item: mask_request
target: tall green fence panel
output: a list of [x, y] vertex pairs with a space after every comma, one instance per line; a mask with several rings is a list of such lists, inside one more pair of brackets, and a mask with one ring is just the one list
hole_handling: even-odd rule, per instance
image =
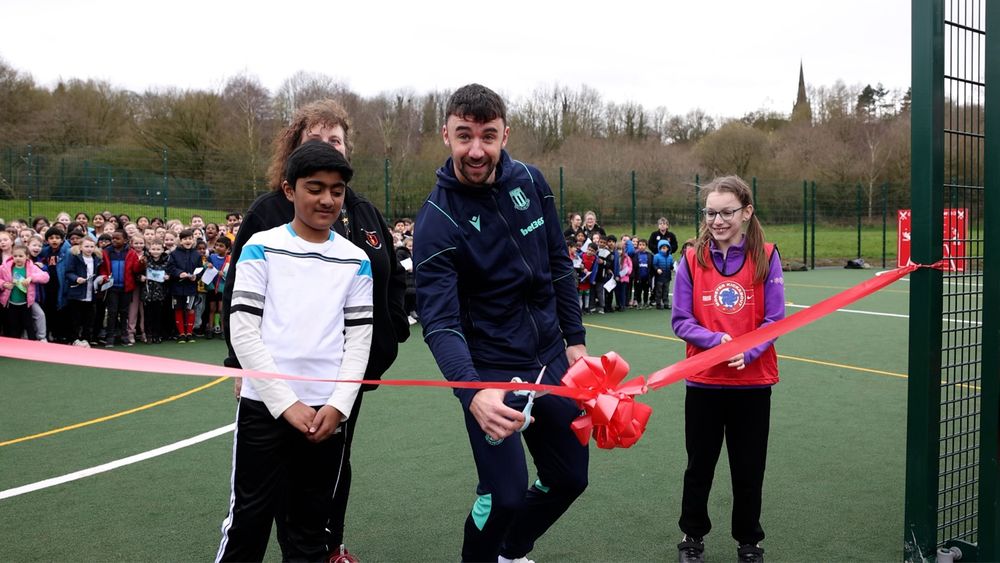
[[[987, 61], [1000, 65], [1000, 59], [987, 57], [987, 0], [914, 0], [913, 5], [912, 217], [914, 262], [925, 264], [943, 261], [944, 271], [924, 269], [911, 275], [906, 507], [904, 542], [906, 560], [934, 557], [936, 550], [962, 560], [998, 560], [993, 529], [996, 516], [995, 475], [983, 474], [983, 441], [997, 442], [996, 400], [984, 401], [983, 390], [994, 384], [999, 374], [982, 369], [986, 358], [984, 323], [997, 312], [986, 308], [984, 290], [989, 272], [986, 260], [986, 107], [999, 107], [997, 89], [987, 90]], [[983, 491], [992, 489], [991, 498], [983, 497]]]

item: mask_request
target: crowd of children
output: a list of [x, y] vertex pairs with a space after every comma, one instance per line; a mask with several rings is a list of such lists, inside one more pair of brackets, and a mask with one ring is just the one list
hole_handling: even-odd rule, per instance
[[[624, 311], [628, 309], [671, 309], [669, 287], [675, 267], [674, 255], [678, 249], [672, 247], [667, 237], [658, 237], [653, 241], [655, 248], [650, 247], [650, 240], [622, 234], [620, 238], [609, 234], [591, 221], [592, 212], [587, 212], [590, 229], [584, 224], [575, 224], [571, 219], [570, 226], [566, 231], [568, 251], [578, 277], [579, 301], [583, 314], [600, 314]], [[681, 249], [681, 257], [687, 248], [693, 245], [694, 240], [688, 240]]]
[[11, 221], [0, 228], [0, 323], [4, 336], [86, 346], [132, 346], [138, 341], [153, 344], [168, 339], [183, 343], [192, 342], [195, 335], [210, 339], [222, 334], [221, 300], [229, 265], [229, 251], [240, 224], [240, 213], [229, 213], [225, 224], [206, 223], [200, 215], [192, 215], [190, 223], [140, 216], [133, 222], [127, 214], [115, 215], [107, 211], [91, 216], [80, 211], [71, 219], [69, 214], [61, 211], [51, 225], [46, 217]]

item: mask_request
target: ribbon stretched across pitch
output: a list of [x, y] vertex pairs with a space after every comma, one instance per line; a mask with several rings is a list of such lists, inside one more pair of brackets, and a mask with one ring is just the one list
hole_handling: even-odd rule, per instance
[[727, 360], [738, 354], [796, 330], [856, 301], [878, 291], [920, 268], [942, 269], [946, 266], [943, 260], [932, 265], [909, 264], [893, 270], [881, 272], [874, 277], [781, 320], [764, 326], [736, 338], [726, 343], [704, 351], [655, 372], [646, 379], [650, 389], [657, 389], [674, 383]]
[[601, 357], [584, 357], [570, 367], [563, 379], [563, 385], [504, 382], [458, 382], [434, 380], [349, 380], [327, 379], [235, 369], [181, 360], [113, 351], [75, 347], [0, 337], [0, 357], [103, 369], [214, 377], [224, 376], [292, 380], [303, 380], [417, 387], [520, 390], [544, 392], [577, 400], [586, 413], [572, 423], [572, 429], [584, 445], [592, 434], [600, 448], [630, 447], [641, 438], [652, 411], [651, 407], [634, 401], [635, 396], [675, 383], [763, 343], [793, 331], [879, 290], [920, 268], [945, 269], [944, 261], [931, 265], [910, 264], [878, 275], [785, 319], [765, 326], [657, 371], [644, 380], [641, 376], [621, 384], [630, 369], [627, 363], [613, 351]]

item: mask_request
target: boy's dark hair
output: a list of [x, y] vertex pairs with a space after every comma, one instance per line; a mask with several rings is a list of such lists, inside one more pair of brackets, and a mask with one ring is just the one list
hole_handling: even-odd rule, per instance
[[185, 238], [194, 237], [194, 230], [190, 228], [186, 228], [188, 229], [184, 229], [179, 233], [178, 238], [180, 239]]
[[72, 230], [66, 238], [72, 237], [73, 236], [86, 237], [86, 233], [82, 230], [78, 228]]
[[238, 220], [241, 218], [241, 214], [237, 212], [231, 212], [227, 213], [226, 217], [227, 221], [230, 217], [233, 217]]
[[506, 105], [500, 96], [488, 88], [479, 84], [473, 83], [462, 87], [455, 91], [449, 99], [445, 115], [446, 119], [452, 115], [462, 118], [470, 118], [479, 123], [485, 123], [500, 118], [506, 126]]
[[102, 233], [98, 238], [98, 242], [102, 241], [106, 241], [110, 242], [112, 238], [110, 234], [106, 233]]
[[648, 241], [645, 239], [638, 239], [636, 243], [637, 245], [639, 244], [643, 244], [648, 246]]
[[224, 236], [220, 236], [215, 242], [214, 244], [223, 244], [227, 250], [231, 248], [231, 242], [229, 238]]
[[202, 218], [203, 220], [203, 216], [199, 214], [192, 214], [191, 218], [192, 220], [195, 218]]
[[46, 231], [45, 236], [46, 240], [52, 236], [56, 235], [65, 240], [66, 236], [60, 224], [60, 227], [54, 226], [49, 227]]
[[617, 242], [617, 238], [613, 235], [606, 235], [608, 236], [603, 239], [604, 240], [607, 242]]
[[121, 234], [124, 238], [128, 238], [127, 234], [124, 229], [125, 228], [119, 227], [113, 231], [112, 236], [114, 235]]
[[353, 175], [353, 169], [341, 153], [328, 144], [318, 140], [311, 140], [301, 145], [294, 150], [289, 157], [285, 169], [284, 180], [294, 188], [295, 184], [298, 179], [311, 176], [320, 171], [329, 171], [338, 172], [345, 183], [349, 183]]

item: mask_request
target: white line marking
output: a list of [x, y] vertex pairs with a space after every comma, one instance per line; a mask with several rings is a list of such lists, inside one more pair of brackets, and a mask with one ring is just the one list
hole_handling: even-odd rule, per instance
[[169, 453], [232, 432], [235, 428], [235, 422], [223, 427], [171, 444], [145, 452], [97, 466], [22, 486], [0, 491], [0, 500], [6, 499], [88, 477]]
[[[909, 319], [909, 315], [859, 310], [847, 309], [838, 309], [837, 312], [878, 316], [891, 317], [896, 318]], [[945, 322], [961, 324], [967, 324], [980, 325], [983, 323], [976, 321], [971, 321], [955, 319], [951, 319], [944, 317], [941, 319]], [[786, 302], [786, 307], [805, 309], [810, 308], [810, 306], [800, 305]]]

